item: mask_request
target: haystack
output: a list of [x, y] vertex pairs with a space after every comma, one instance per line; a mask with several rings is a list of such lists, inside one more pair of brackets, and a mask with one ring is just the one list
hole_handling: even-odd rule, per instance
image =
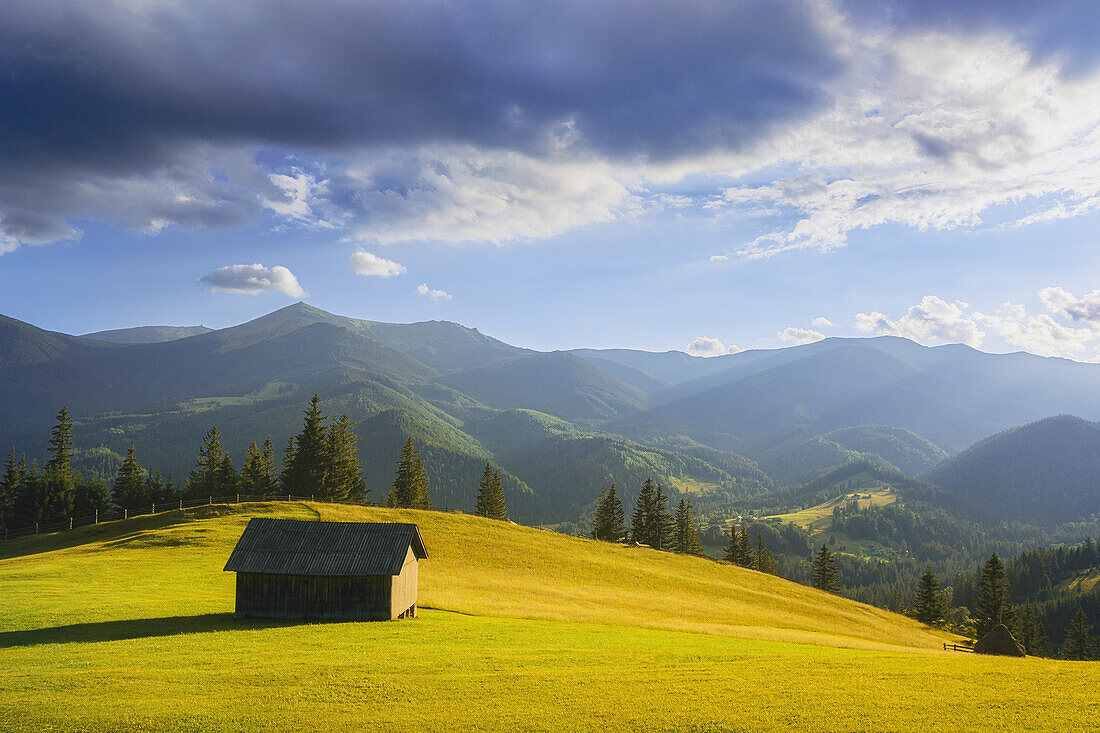
[[1012, 635], [1004, 624], [999, 624], [974, 645], [974, 652], [981, 654], [1025, 657], [1025, 649]]

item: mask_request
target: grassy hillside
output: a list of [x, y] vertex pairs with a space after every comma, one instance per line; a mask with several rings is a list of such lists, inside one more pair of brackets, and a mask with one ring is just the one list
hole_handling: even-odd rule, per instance
[[811, 507], [795, 512], [768, 517], [764, 519], [776, 519], [784, 523], [792, 523], [811, 533], [818, 533], [828, 530], [832, 523], [833, 509], [838, 506], [852, 506], [858, 509], [864, 509], [874, 506], [885, 506], [897, 500], [897, 495], [891, 488], [885, 487], [877, 481], [872, 487], [868, 487], [856, 492], [841, 496]]
[[[9, 730], [338, 730], [351, 728], [445, 730], [837, 730], [1085, 729], [1095, 721], [1100, 665], [981, 658], [941, 653], [937, 636], [903, 618], [733, 566], [557, 535], [459, 515], [300, 504], [200, 508], [0, 545], [0, 591], [6, 603], [0, 622], [0, 727]], [[389, 623], [300, 623], [233, 620], [233, 577], [220, 569], [250, 514], [307, 518], [417, 521], [431, 557], [421, 565], [421, 619]]]

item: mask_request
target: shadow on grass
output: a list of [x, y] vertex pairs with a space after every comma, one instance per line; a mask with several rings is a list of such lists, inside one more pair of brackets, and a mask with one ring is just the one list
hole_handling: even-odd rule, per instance
[[76, 624], [40, 629], [0, 632], [0, 648], [32, 646], [45, 644], [88, 643], [163, 637], [186, 634], [284, 627], [327, 622], [320, 620], [289, 619], [285, 620], [235, 618], [231, 613], [125, 620]]

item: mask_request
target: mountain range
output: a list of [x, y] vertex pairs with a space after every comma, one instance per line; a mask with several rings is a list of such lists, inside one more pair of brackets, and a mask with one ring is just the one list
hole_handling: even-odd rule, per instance
[[[232, 328], [148, 327], [70, 336], [0, 316], [0, 444], [40, 458], [57, 409], [66, 404], [77, 418], [78, 459], [104, 472], [133, 440], [143, 463], [182, 480], [205, 431], [216, 424], [238, 462], [249, 442], [270, 436], [279, 446], [298, 428], [308, 397], [318, 392], [329, 415], [346, 413], [359, 423], [360, 450], [372, 499], [385, 496], [401, 443], [411, 435], [424, 455], [437, 505], [468, 509], [485, 461], [499, 465], [515, 515], [527, 521], [555, 522], [584, 516], [604, 483], [617, 482], [628, 500], [649, 474], [706, 507], [743, 506], [784, 485], [802, 484], [839, 465], [863, 459], [949, 487], [963, 505], [997, 487], [976, 480], [968, 465], [989, 465], [980, 446], [959, 452], [987, 436], [1054, 415], [1072, 412], [1084, 421], [1100, 418], [1100, 366], [1019, 353], [994, 355], [957, 345], [929, 348], [901, 338], [834, 338], [799, 346], [702, 358], [675, 351], [660, 353], [623, 349], [579, 349], [546, 353], [513, 346], [458, 324], [439, 321], [397, 324], [345, 318], [299, 303]], [[1068, 514], [1100, 510], [1087, 497]]]

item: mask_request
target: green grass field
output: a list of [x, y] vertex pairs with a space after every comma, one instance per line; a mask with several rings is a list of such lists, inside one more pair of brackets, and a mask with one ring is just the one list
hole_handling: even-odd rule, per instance
[[[7, 730], [475, 730], [479, 729], [701, 731], [752, 730], [1089, 730], [1100, 716], [1100, 664], [988, 658], [941, 652], [941, 636], [904, 618], [727, 564], [574, 538], [462, 515], [304, 504], [252, 504], [172, 513], [0, 544], [0, 728]], [[431, 555], [421, 566], [421, 619], [384, 623], [304, 623], [233, 620], [233, 576], [220, 570], [249, 515], [351, 520], [416, 521]]]
[[870, 506], [884, 506], [892, 503], [898, 499], [896, 492], [892, 488], [880, 488], [852, 492], [844, 495], [796, 512], [766, 517], [764, 519], [777, 519], [784, 524], [792, 523], [812, 533], [819, 533], [828, 530], [832, 523], [832, 514], [834, 507], [846, 504], [853, 499], [857, 501], [860, 509], [864, 509]]

